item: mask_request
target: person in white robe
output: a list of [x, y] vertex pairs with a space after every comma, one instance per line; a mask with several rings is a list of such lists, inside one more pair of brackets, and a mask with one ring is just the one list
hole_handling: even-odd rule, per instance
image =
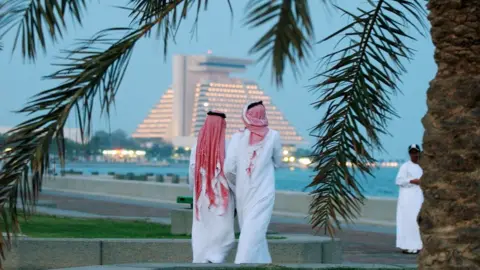
[[234, 226], [234, 199], [223, 170], [225, 156], [226, 152], [225, 147], [226, 116], [222, 113], [209, 111], [207, 115], [204, 125], [199, 132], [196, 145], [192, 149], [190, 158], [189, 175], [189, 182], [191, 190], [193, 190], [193, 208], [192, 241], [193, 263], [222, 263], [235, 243]]
[[235, 260], [235, 264], [248, 263], [272, 263], [266, 236], [268, 227], [272, 215], [275, 197], [275, 168], [281, 165], [282, 148], [279, 132], [268, 128], [268, 121], [263, 103], [261, 101], [246, 105], [243, 111], [243, 119], [246, 129], [234, 134], [230, 142], [225, 163], [225, 172], [228, 179], [235, 187], [234, 191], [236, 200], [236, 207], [240, 230], [240, 237]]
[[423, 202], [423, 193], [420, 187], [420, 181], [423, 171], [418, 163], [421, 151], [420, 147], [413, 143], [408, 149], [410, 160], [402, 165], [399, 170], [396, 180], [396, 185], [399, 186], [399, 194], [397, 206], [397, 212], [396, 243], [396, 247], [402, 249], [403, 252], [407, 254], [417, 254], [422, 248], [422, 242], [420, 234], [419, 226], [417, 222], [417, 218]]

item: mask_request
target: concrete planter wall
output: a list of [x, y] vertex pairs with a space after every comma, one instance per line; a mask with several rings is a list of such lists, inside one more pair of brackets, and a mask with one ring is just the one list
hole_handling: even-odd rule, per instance
[[[170, 184], [171, 176], [165, 176], [165, 183], [134, 181], [122, 181], [93, 176], [66, 176], [45, 179], [44, 187], [49, 189], [75, 192], [94, 193], [103, 195], [137, 197], [137, 198], [175, 203], [178, 196], [192, 196], [187, 184]], [[369, 197], [362, 208], [359, 218], [355, 221], [360, 224], [369, 224], [395, 226], [396, 218], [396, 199], [388, 198]], [[309, 206], [311, 201], [311, 197], [308, 193], [283, 191], [277, 191], [275, 201], [274, 214], [284, 216], [307, 217], [309, 214]]]
[[[187, 239], [149, 239], [145, 240], [137, 239], [35, 239], [21, 238], [16, 241], [12, 250], [7, 256], [4, 266], [5, 270], [39, 270], [96, 265], [103, 265], [137, 263], [184, 263], [192, 261], [191, 248], [191, 242]], [[286, 235], [287, 239], [269, 239], [269, 246], [273, 262], [277, 264], [294, 263], [342, 263], [342, 249], [339, 241], [324, 237], [293, 235]], [[233, 262], [236, 248], [230, 254], [226, 262]]]
[[[43, 187], [52, 189], [77, 192], [94, 193], [109, 195], [119, 196], [138, 197], [144, 199], [162, 200], [168, 202], [176, 202], [176, 198], [179, 196], [191, 196], [191, 192], [189, 190], [187, 185], [181, 184], [162, 183], [135, 181], [125, 181], [101, 178], [81, 177], [56, 177], [54, 178], [46, 178]], [[167, 183], [170, 180], [165, 179]]]
[[13, 243], [12, 250], [6, 254], [6, 259], [3, 265], [5, 270], [37, 270], [83, 266], [94, 265], [99, 265], [101, 261], [101, 243], [97, 240], [69, 239], [36, 239], [20, 238]]

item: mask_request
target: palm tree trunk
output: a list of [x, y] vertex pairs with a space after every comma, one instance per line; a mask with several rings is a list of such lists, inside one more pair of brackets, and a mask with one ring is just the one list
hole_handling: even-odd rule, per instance
[[430, 10], [431, 34], [435, 48], [435, 60], [438, 66], [438, 71], [427, 93], [428, 112], [422, 120], [425, 130], [423, 141], [424, 147], [424, 157], [422, 166], [425, 172], [420, 184], [424, 191], [425, 199], [419, 218], [424, 248], [420, 255], [419, 264], [420, 269], [438, 270], [449, 269], [480, 269], [480, 0], [429, 0], [428, 9]]

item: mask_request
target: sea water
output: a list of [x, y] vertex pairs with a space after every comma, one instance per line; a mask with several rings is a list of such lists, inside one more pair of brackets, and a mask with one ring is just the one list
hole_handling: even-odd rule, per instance
[[[144, 174], [148, 173], [159, 174], [165, 174], [170, 173], [182, 176], [186, 176], [188, 172], [188, 166], [157, 167], [151, 166], [144, 166], [126, 163], [125, 164], [111, 163], [71, 163], [66, 165], [66, 170], [72, 169], [76, 171], [82, 171], [84, 175], [90, 175], [92, 171], [101, 174], [106, 174], [109, 172], [114, 172], [120, 174], [132, 173], [137, 174]], [[395, 178], [398, 168], [374, 168], [372, 171], [373, 176], [360, 176], [356, 179], [360, 182], [364, 195], [368, 196], [389, 197], [398, 197], [398, 189], [395, 184]], [[305, 190], [305, 186], [309, 185], [316, 174], [312, 169], [292, 168], [281, 168], [276, 170], [276, 189], [290, 191], [310, 191], [311, 189]]]

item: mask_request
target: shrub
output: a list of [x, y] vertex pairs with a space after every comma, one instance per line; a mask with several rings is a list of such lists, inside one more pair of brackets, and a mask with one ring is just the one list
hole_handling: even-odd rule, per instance
[[163, 183], [164, 181], [164, 176], [162, 175], [155, 175], [155, 180], [156, 182], [160, 182]]
[[178, 184], [180, 181], [180, 177], [177, 175], [173, 175], [172, 178], [172, 183]]

